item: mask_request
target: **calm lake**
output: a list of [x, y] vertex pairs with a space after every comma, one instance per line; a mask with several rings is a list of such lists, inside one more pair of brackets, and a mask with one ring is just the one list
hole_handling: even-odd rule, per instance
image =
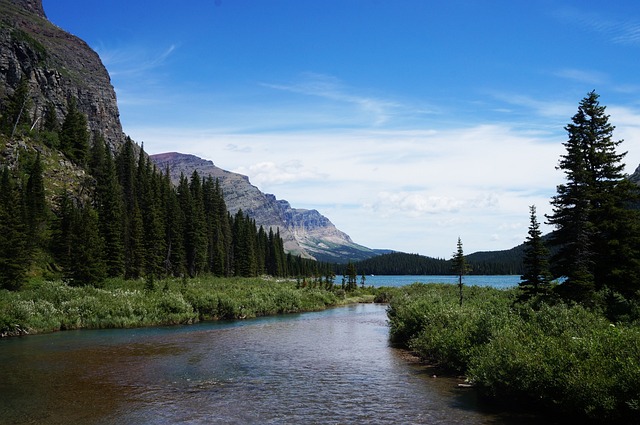
[[473, 390], [457, 389], [458, 379], [432, 376], [433, 372], [407, 358], [406, 352], [389, 347], [385, 305], [360, 304], [319, 312], [232, 322], [203, 323], [190, 326], [122, 330], [72, 331], [0, 341], [0, 424], [371, 424], [543, 424], [539, 419], [507, 416], [486, 412], [478, 407]]
[[[458, 284], [458, 276], [450, 275], [418, 275], [414, 276], [406, 275], [398, 275], [388, 276], [380, 275], [373, 276], [365, 275], [365, 285], [377, 287], [384, 286], [403, 286], [418, 282], [421, 283], [439, 283]], [[491, 275], [487, 276], [481, 275], [468, 275], [463, 277], [463, 284], [470, 286], [490, 286], [502, 289], [517, 286], [520, 281], [520, 275]], [[336, 284], [341, 279], [341, 275], [336, 278]], [[358, 284], [361, 284], [361, 276], [358, 276]]]

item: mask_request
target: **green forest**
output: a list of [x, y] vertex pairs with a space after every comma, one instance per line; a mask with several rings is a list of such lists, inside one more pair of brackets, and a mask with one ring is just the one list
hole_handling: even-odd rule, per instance
[[[0, 288], [18, 290], [28, 277], [62, 278], [71, 286], [88, 285], [100, 286], [106, 278], [147, 278], [213, 276], [325, 276], [331, 273], [331, 266], [285, 253], [279, 230], [256, 227], [255, 221], [240, 210], [232, 215], [228, 212], [219, 183], [195, 172], [190, 176], [182, 176], [176, 188], [171, 183], [168, 170], [157, 170], [143, 150], [129, 138], [115, 155], [98, 134], [90, 134], [85, 116], [78, 110], [74, 98], [70, 99], [66, 116], [59, 120], [51, 104], [40, 127], [34, 128], [29, 117], [30, 103], [27, 85], [24, 80], [15, 92], [4, 102], [0, 122], [2, 144], [14, 144], [13, 161], [5, 160], [0, 165], [0, 231], [4, 237], [0, 241]], [[75, 176], [57, 180], [54, 175], [65, 173], [58, 163], [69, 160], [77, 171]]]
[[[394, 253], [384, 254], [353, 263], [359, 274], [372, 275], [451, 275], [456, 274], [450, 260], [430, 257], [417, 254], [396, 252]], [[523, 260], [523, 245], [510, 250], [493, 252], [479, 252], [465, 256], [469, 269], [468, 274], [477, 275], [520, 275], [524, 272]], [[346, 265], [337, 265], [335, 274], [345, 274]]]

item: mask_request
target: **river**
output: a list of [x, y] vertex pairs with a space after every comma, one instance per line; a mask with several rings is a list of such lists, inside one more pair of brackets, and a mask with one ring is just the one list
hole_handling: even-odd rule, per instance
[[203, 323], [187, 326], [119, 330], [69, 331], [0, 341], [0, 424], [358, 424], [542, 424], [538, 419], [502, 416], [478, 408], [473, 390], [457, 388], [457, 378], [433, 377], [430, 369], [408, 359], [404, 351], [389, 347], [385, 305], [361, 304], [312, 313], [262, 318], [244, 321]]

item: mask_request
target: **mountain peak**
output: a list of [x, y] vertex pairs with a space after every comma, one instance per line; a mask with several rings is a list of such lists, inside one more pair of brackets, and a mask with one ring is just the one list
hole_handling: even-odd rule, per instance
[[47, 19], [42, 4], [42, 0], [8, 0], [13, 4], [27, 11], [35, 14], [41, 17]]

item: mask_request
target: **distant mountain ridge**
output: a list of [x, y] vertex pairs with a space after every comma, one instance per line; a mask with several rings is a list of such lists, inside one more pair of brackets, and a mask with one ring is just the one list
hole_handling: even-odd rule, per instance
[[228, 211], [233, 215], [240, 209], [255, 220], [257, 225], [268, 229], [279, 230], [284, 242], [285, 251], [308, 258], [313, 258], [319, 261], [341, 263], [349, 261], [358, 261], [378, 255], [378, 251], [363, 246], [353, 242], [349, 236], [335, 227], [331, 221], [316, 210], [298, 209], [292, 207], [288, 201], [276, 199], [274, 195], [264, 193], [251, 184], [247, 176], [227, 171], [215, 166], [213, 162], [193, 155], [174, 152], [150, 155], [150, 158], [162, 172], [168, 169], [172, 181], [177, 184], [182, 174], [189, 179], [195, 170], [201, 178], [209, 176], [220, 181]]

